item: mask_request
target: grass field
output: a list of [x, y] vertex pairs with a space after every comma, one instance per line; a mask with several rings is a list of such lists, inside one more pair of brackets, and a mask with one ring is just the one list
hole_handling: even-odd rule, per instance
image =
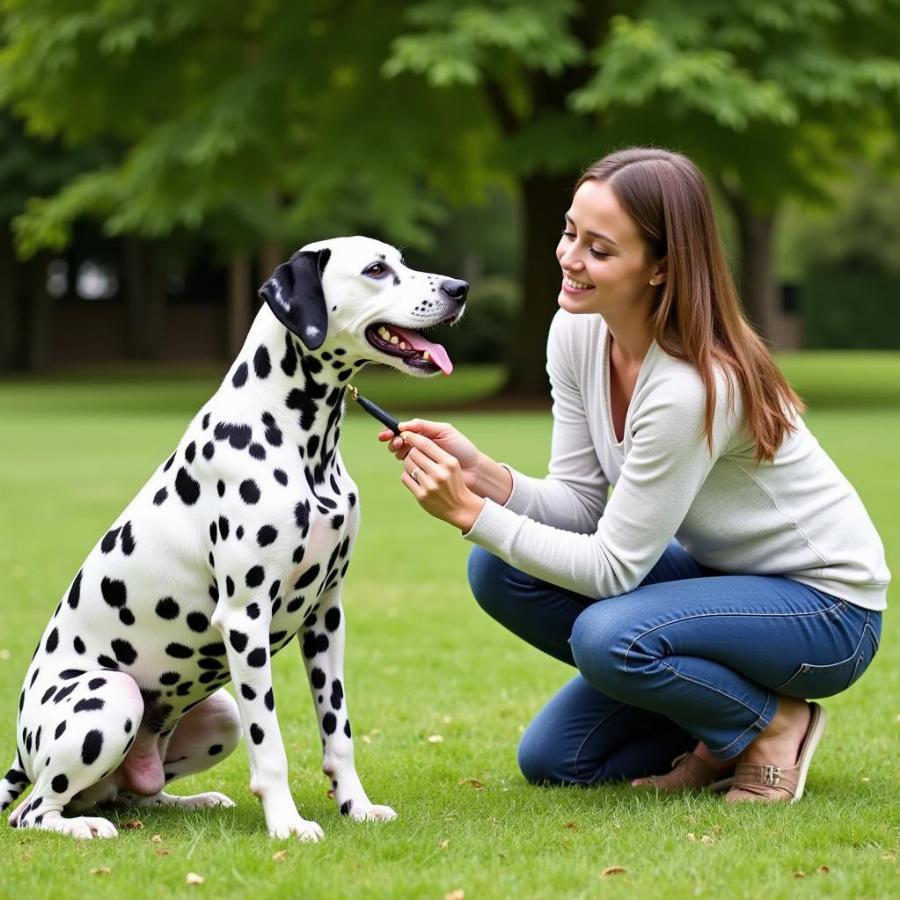
[[[400, 815], [394, 823], [357, 825], [341, 818], [327, 796], [313, 711], [299, 654], [287, 648], [274, 662], [280, 720], [290, 759], [292, 788], [302, 812], [322, 824], [327, 839], [316, 846], [267, 839], [261, 809], [249, 792], [247, 758], [242, 747], [218, 768], [178, 786], [178, 792], [221, 790], [237, 801], [236, 809], [188, 814], [167, 811], [113, 814], [121, 833], [117, 840], [76, 843], [59, 836], [8, 829], [0, 819], [0, 897], [319, 897], [437, 897], [463, 890], [465, 897], [900, 897], [900, 625], [888, 614], [880, 653], [868, 674], [846, 694], [826, 701], [832, 723], [813, 766], [807, 794], [797, 807], [728, 807], [714, 797], [660, 798], [621, 786], [584, 790], [539, 789], [526, 785], [515, 765], [519, 732], [570, 671], [512, 638], [481, 613], [467, 591], [464, 570], [468, 546], [453, 530], [423, 514], [400, 485], [397, 465], [374, 440], [377, 425], [354, 411], [347, 419], [342, 452], [361, 490], [364, 522], [344, 592], [348, 624], [347, 688], [359, 769], [372, 800], [393, 805]], [[190, 416], [216, 386], [208, 378], [131, 376], [118, 382], [98, 376], [88, 379], [0, 384], [0, 767], [14, 754], [14, 710], [22, 677], [41, 630], [83, 557], [175, 443]], [[853, 354], [787, 357], [783, 367], [812, 404], [806, 420], [858, 489], [884, 538], [892, 571], [900, 573], [900, 486], [900, 355]], [[442, 412], [489, 453], [535, 475], [544, 470], [550, 425], [547, 413]], [[428, 413], [429, 406], [485, 396], [500, 377], [496, 370], [470, 370], [439, 384], [371, 374], [359, 385], [386, 407]], [[191, 871], [206, 879], [202, 886], [185, 884]], [[143, 828], [122, 827], [137, 817]]]

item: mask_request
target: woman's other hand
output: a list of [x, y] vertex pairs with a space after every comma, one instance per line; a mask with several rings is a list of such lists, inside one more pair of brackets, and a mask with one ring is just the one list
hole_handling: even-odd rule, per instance
[[[439, 448], [457, 460], [464, 485], [471, 491], [475, 491], [478, 474], [478, 467], [481, 454], [477, 447], [454, 427], [448, 423], [417, 419], [400, 423], [401, 432], [417, 434], [426, 438]], [[413, 445], [403, 441], [386, 428], [378, 436], [379, 441], [388, 442], [389, 449], [399, 461], [405, 460]]]

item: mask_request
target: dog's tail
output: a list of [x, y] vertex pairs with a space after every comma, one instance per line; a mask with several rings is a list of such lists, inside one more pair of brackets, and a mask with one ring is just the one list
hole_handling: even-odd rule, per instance
[[20, 758], [17, 753], [9, 769], [0, 781], [0, 811], [4, 810], [18, 798], [31, 782], [24, 770]]

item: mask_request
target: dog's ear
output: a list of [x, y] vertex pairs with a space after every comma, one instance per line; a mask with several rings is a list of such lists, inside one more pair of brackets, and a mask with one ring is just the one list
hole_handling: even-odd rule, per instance
[[259, 290], [259, 295], [269, 306], [277, 318], [311, 350], [317, 350], [325, 340], [327, 329], [327, 309], [321, 279], [331, 254], [331, 249], [325, 248], [316, 251], [297, 251], [290, 260], [280, 265]]

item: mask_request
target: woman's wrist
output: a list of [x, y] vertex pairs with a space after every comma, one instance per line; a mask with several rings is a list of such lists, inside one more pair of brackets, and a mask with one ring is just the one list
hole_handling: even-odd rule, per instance
[[512, 476], [508, 469], [495, 461], [481, 451], [476, 466], [476, 475], [474, 492], [483, 498], [492, 500], [504, 506], [512, 492], [513, 484]]

